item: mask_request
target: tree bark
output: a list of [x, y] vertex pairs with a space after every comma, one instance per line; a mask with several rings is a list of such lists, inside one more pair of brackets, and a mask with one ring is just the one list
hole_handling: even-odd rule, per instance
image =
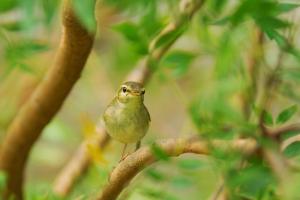
[[93, 44], [94, 35], [88, 32], [80, 23], [74, 13], [68, 0], [64, 2], [64, 7], [62, 16], [63, 30], [59, 48], [52, 67], [49, 70], [44, 78], [30, 97], [20, 110], [9, 127], [2, 145], [0, 155], [0, 169], [4, 171], [7, 176], [7, 180], [2, 197], [7, 200], [11, 195], [17, 200], [23, 200], [22, 189], [24, 178], [24, 172], [29, 154], [32, 147], [40, 135], [43, 129], [51, 120], [59, 110], [75, 83], [79, 78], [82, 70], [85, 64]]

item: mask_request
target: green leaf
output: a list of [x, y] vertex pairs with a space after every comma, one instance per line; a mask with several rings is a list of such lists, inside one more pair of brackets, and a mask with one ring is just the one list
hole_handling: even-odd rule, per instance
[[278, 3], [277, 9], [279, 14], [282, 13], [288, 12], [295, 9], [299, 7], [299, 4], [287, 3]]
[[57, 10], [58, 10], [58, 6], [60, 1], [58, 0], [42, 0], [41, 3], [42, 3], [42, 7], [44, 12], [45, 19], [45, 23], [48, 25], [51, 24], [52, 20], [55, 15]]
[[278, 18], [271, 16], [263, 16], [261, 17], [254, 17], [254, 18], [256, 22], [263, 30], [266, 29], [279, 29], [288, 27], [291, 24], [287, 22]]
[[0, 7], [0, 13], [3, 12], [9, 11], [10, 10], [14, 8], [18, 5], [19, 1], [20, 0], [1, 0]]
[[269, 125], [273, 125], [273, 118], [271, 114], [265, 110], [263, 112], [263, 120], [264, 124]]
[[170, 53], [163, 59], [162, 64], [167, 66], [168, 67], [173, 69], [174, 71], [174, 75], [178, 76], [183, 74], [187, 71], [190, 64], [195, 57], [195, 55], [189, 52], [183, 51], [175, 51]]
[[149, 40], [153, 38], [153, 36], [157, 34], [161, 29], [163, 25], [163, 24], [159, 18], [158, 18], [156, 1], [149, 1], [149, 4], [146, 11], [145, 10], [145, 14], [141, 19], [139, 23], [139, 27], [140, 27], [142, 32], [146, 35]]
[[291, 106], [287, 108], [282, 111], [281, 112], [278, 116], [276, 120], [276, 124], [280, 124], [284, 123], [290, 119], [297, 111], [297, 105], [292, 105], [294, 106]]
[[118, 24], [113, 27], [114, 29], [115, 30], [121, 33], [126, 39], [132, 43], [132, 47], [135, 51], [136, 52], [143, 55], [148, 53], [148, 49], [147, 47], [146, 40], [142, 34], [141, 35], [140, 29], [137, 25], [131, 22], [124, 22], [119, 24]]
[[269, 38], [272, 40], [274, 39], [280, 48], [286, 49], [288, 45], [287, 39], [280, 34], [275, 30], [271, 29], [266, 29], [262, 27], [262, 28]]
[[43, 44], [33, 41], [29, 40], [27, 41], [15, 42], [11, 44], [8, 44], [5, 48], [5, 52], [4, 57], [10, 68], [16, 68], [16, 67], [24, 71], [28, 72], [32, 72], [32, 71], [29, 66], [24, 63], [24, 60], [33, 55], [40, 52], [47, 50], [49, 48], [44, 44]]
[[131, 41], [136, 41], [140, 39], [139, 29], [137, 25], [131, 22], [123, 22], [118, 24], [113, 27], [114, 29], [115, 30], [119, 32], [127, 39]]
[[181, 169], [190, 170], [195, 170], [203, 167], [204, 165], [203, 161], [202, 161], [198, 159], [181, 159], [183, 160], [179, 160], [178, 165]]
[[0, 171], [0, 191], [3, 189], [6, 183], [6, 174], [2, 171]]
[[165, 179], [164, 174], [158, 171], [158, 170], [153, 169], [149, 168], [151, 169], [146, 170], [146, 174], [155, 181], [161, 181]]
[[176, 176], [172, 178], [171, 183], [174, 187], [179, 188], [185, 188], [189, 187], [193, 185], [193, 182], [189, 179], [185, 177], [181, 176], [177, 177]]
[[154, 143], [155, 144], [151, 145], [151, 148], [152, 152], [156, 158], [161, 160], [168, 161], [170, 158], [169, 157], [164, 150], [161, 149], [158, 145]]
[[285, 156], [287, 156], [289, 158], [296, 157], [294, 156], [299, 156], [300, 154], [300, 141], [295, 141], [297, 142], [294, 142], [285, 148], [283, 152]]
[[91, 32], [95, 32], [96, 27], [96, 23], [94, 15], [95, 5], [95, 0], [84, 0], [86, 1], [78, 0], [74, 0], [72, 1], [74, 9], [79, 19], [87, 29]]

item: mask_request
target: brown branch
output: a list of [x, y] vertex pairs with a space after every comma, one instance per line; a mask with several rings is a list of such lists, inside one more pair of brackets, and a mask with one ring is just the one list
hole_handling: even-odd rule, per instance
[[293, 131], [294, 132], [300, 132], [300, 124], [298, 123], [293, 123], [295, 124], [291, 124], [280, 127], [273, 129], [267, 129], [268, 135], [272, 137], [276, 137], [276, 138], [285, 133]]
[[63, 13], [63, 33], [59, 48], [53, 65], [49, 70], [46, 75], [26, 103], [22, 107], [9, 127], [2, 145], [0, 155], [0, 169], [7, 173], [8, 178], [5, 187], [5, 191], [2, 195], [5, 200], [10, 196], [14, 196], [18, 200], [23, 199], [22, 191], [22, 187], [24, 179], [24, 172], [29, 153], [33, 145], [40, 135], [44, 127], [46, 126], [59, 110], [75, 83], [79, 78], [93, 44], [93, 35], [89, 33], [79, 22], [74, 14], [69, 1], [65, 1]]
[[[146, 58], [142, 60], [136, 68], [127, 76], [125, 80], [136, 81], [146, 85], [155, 71], [156, 67], [153, 67], [153, 64], [157, 64], [165, 53], [166, 53], [183, 32], [181, 32], [174, 38], [170, 41], [165, 44], [158, 47], [157, 42], [161, 40], [165, 36], [175, 32], [187, 25], [188, 22], [190, 21], [194, 14], [201, 6], [204, 2], [204, 0], [181, 0], [180, 7], [179, 16], [168, 24], [150, 43], [149, 48], [150, 53]], [[65, 166], [55, 181], [53, 188], [56, 195], [63, 197], [68, 194], [78, 178], [86, 171], [90, 164], [90, 157], [86, 149], [85, 145], [80, 145], [79, 149], [76, 152], [72, 157], [71, 161]], [[98, 131], [98, 134], [105, 135], [98, 141], [100, 148], [105, 148], [106, 145], [109, 138], [104, 129], [100, 128], [101, 131]], [[78, 157], [82, 158], [79, 160], [76, 158]], [[64, 179], [70, 180], [65, 182]]]
[[[118, 164], [118, 166], [111, 172], [109, 181], [103, 190], [101, 195], [99, 196], [98, 200], [113, 200], [117, 198], [124, 188], [128, 186], [129, 182], [141, 171], [146, 167], [160, 160], [152, 153], [151, 147], [147, 146], [149, 147], [144, 147], [134, 153], [130, 155], [124, 160]], [[224, 150], [228, 150], [233, 149], [240, 150], [244, 153], [249, 154], [254, 152], [257, 146], [255, 140], [245, 139], [240, 139], [232, 142], [220, 141], [214, 141], [210, 143], [200, 140], [196, 138], [192, 138], [188, 139], [170, 139], [156, 144], [169, 156], [174, 157], [179, 156], [186, 153], [203, 154], [205, 155], [209, 154], [210, 149], [211, 145], [218, 148], [223, 148]]]

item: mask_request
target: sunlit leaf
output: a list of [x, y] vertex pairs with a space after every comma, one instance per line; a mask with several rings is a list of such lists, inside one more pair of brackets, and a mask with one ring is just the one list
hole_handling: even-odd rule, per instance
[[293, 105], [287, 108], [282, 111], [281, 112], [277, 117], [276, 120], [276, 124], [280, 124], [284, 123], [290, 119], [297, 111], [298, 108], [297, 105]]
[[85, 138], [85, 139], [89, 139], [93, 138], [96, 134], [96, 125], [92, 120], [88, 114], [84, 113], [81, 117], [82, 131]]
[[284, 152], [284, 155], [290, 158], [297, 156], [299, 156], [300, 154], [300, 142], [298, 141], [296, 141], [289, 145], [285, 148], [283, 154]]

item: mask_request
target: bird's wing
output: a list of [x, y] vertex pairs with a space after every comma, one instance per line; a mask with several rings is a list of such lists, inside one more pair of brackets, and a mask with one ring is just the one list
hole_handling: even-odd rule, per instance
[[151, 120], [150, 114], [146, 106], [144, 106], [144, 107], [146, 111], [146, 113], [148, 117], [149, 123]]

